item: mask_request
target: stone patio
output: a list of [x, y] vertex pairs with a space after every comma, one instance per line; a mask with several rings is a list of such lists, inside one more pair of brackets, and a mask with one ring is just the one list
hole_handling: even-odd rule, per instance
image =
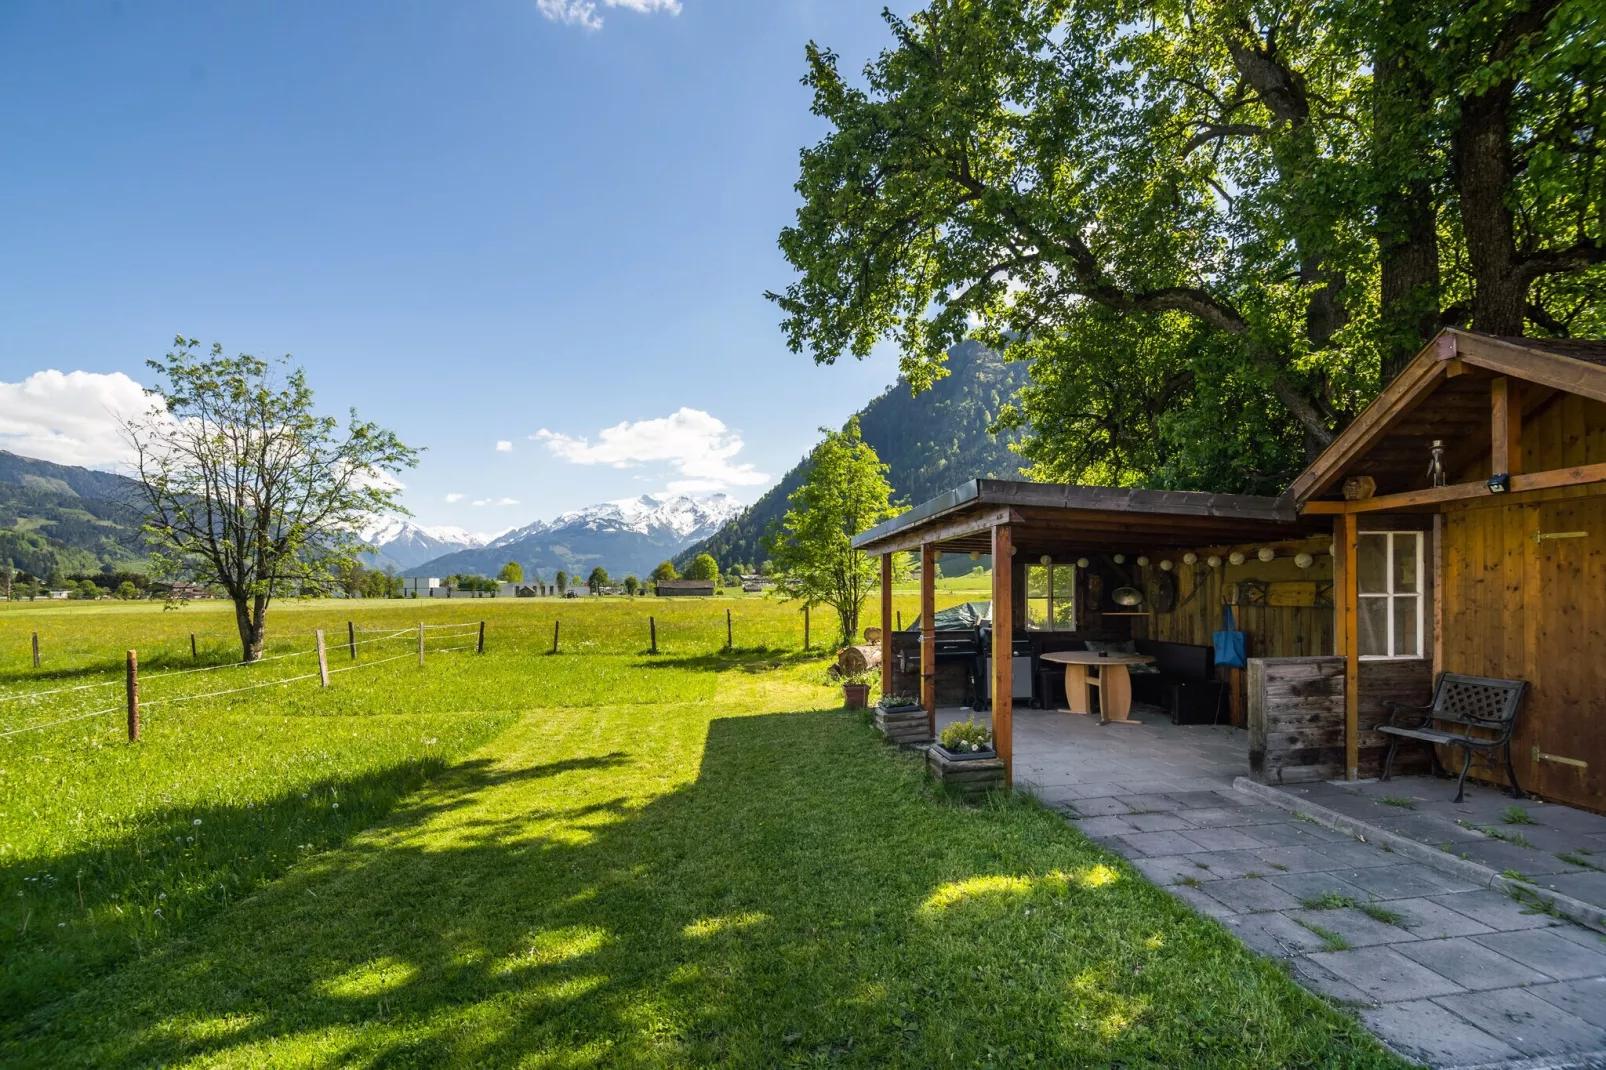
[[[1257, 951], [1283, 962], [1303, 985], [1349, 1007], [1391, 1048], [1410, 1059], [1438, 1067], [1606, 1067], [1606, 940], [1593, 930], [1526, 908], [1509, 896], [1299, 817], [1233, 788], [1235, 778], [1247, 775], [1247, 740], [1242, 730], [1208, 726], [1175, 727], [1156, 710], [1137, 709], [1138, 724], [1118, 725], [1060, 712], [1018, 709], [1014, 721], [1016, 783], [1068, 817], [1088, 836], [1130, 859], [1146, 876], [1199, 911], [1218, 920]], [[1559, 807], [1534, 807], [1542, 828], [1560, 829]], [[943, 710], [938, 725], [970, 715], [967, 710]], [[1417, 795], [1443, 792], [1444, 782], [1427, 781]], [[1355, 805], [1378, 805], [1363, 795], [1342, 800]], [[1426, 797], [1417, 805], [1423, 816], [1435, 813]], [[1405, 780], [1394, 781], [1388, 792], [1406, 793]]]

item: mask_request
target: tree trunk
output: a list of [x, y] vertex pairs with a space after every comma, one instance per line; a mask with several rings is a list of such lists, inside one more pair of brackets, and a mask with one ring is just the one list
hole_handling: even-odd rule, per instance
[[1511, 181], [1509, 103], [1513, 85], [1508, 80], [1462, 101], [1454, 145], [1456, 185], [1460, 194], [1462, 226], [1474, 282], [1472, 329], [1495, 335], [1522, 335], [1524, 326], [1528, 281], [1520, 271], [1516, 252], [1514, 218], [1505, 196]]
[[1427, 169], [1434, 150], [1428, 123], [1433, 111], [1433, 90], [1415, 57], [1430, 54], [1425, 35], [1410, 29], [1416, 22], [1410, 0], [1389, 0], [1384, 6], [1374, 53], [1373, 165], [1378, 175], [1377, 238], [1380, 260], [1381, 316], [1385, 333], [1382, 374], [1383, 383], [1391, 381], [1439, 327], [1440, 267], [1437, 240], [1437, 207]]
[[261, 659], [265, 632], [265, 621], [266, 599], [259, 596], [254, 598], [238, 597], [234, 599], [237, 625], [242, 645], [242, 663], [250, 663]]

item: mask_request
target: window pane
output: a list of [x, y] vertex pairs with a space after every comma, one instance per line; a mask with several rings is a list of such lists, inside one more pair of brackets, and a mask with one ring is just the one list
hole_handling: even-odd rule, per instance
[[1029, 630], [1041, 630], [1048, 627], [1048, 614], [1049, 604], [1047, 598], [1039, 599], [1032, 598], [1026, 601], [1026, 625]]
[[1027, 598], [1046, 598], [1049, 593], [1049, 570], [1039, 565], [1029, 565], [1026, 570]]
[[1357, 566], [1358, 592], [1362, 594], [1387, 592], [1386, 584], [1388, 568], [1387, 557], [1388, 534], [1361, 534], [1358, 539]]
[[1056, 599], [1053, 605], [1053, 613], [1054, 617], [1053, 628], [1057, 630], [1074, 630], [1074, 602], [1068, 599], [1064, 601]]
[[1055, 565], [1052, 570], [1053, 596], [1057, 604], [1063, 602], [1068, 604], [1074, 600], [1075, 582], [1075, 567], [1070, 565]]
[[1397, 593], [1417, 593], [1418, 552], [1420, 537], [1417, 533], [1397, 533], [1393, 536], [1394, 544], [1394, 582], [1393, 591]]
[[1367, 597], [1358, 599], [1358, 652], [1360, 656], [1385, 656], [1389, 655], [1387, 630], [1389, 599], [1385, 597]]
[[1399, 656], [1417, 656], [1421, 655], [1420, 638], [1417, 633], [1418, 627], [1418, 610], [1419, 596], [1411, 595], [1392, 599], [1394, 610], [1394, 655]]

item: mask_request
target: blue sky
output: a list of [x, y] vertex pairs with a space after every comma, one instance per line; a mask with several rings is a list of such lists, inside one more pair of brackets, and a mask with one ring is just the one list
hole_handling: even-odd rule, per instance
[[794, 209], [797, 151], [824, 133], [799, 80], [808, 39], [832, 46], [855, 68], [888, 40], [875, 0], [521, 0], [197, 4], [52, 1], [0, 4], [0, 137], [8, 148], [0, 179], [6, 255], [0, 259], [0, 449], [104, 466], [116, 452], [106, 410], [125, 405], [148, 357], [161, 356], [177, 332], [261, 355], [291, 353], [308, 368], [322, 405], [357, 408], [429, 452], [406, 482], [406, 502], [421, 522], [493, 531], [591, 502], [666, 489], [720, 489], [750, 501], [814, 444], [820, 424], [835, 425], [894, 379], [894, 354], [824, 368], [787, 351], [764, 292], [790, 279], [774, 240]]

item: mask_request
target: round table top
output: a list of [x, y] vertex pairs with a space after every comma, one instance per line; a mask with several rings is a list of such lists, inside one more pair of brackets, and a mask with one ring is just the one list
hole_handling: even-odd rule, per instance
[[1098, 665], [1118, 664], [1122, 665], [1150, 663], [1156, 660], [1154, 656], [1134, 653], [1116, 653], [1102, 654], [1091, 651], [1069, 651], [1047, 652], [1039, 656], [1042, 661], [1064, 664]]

